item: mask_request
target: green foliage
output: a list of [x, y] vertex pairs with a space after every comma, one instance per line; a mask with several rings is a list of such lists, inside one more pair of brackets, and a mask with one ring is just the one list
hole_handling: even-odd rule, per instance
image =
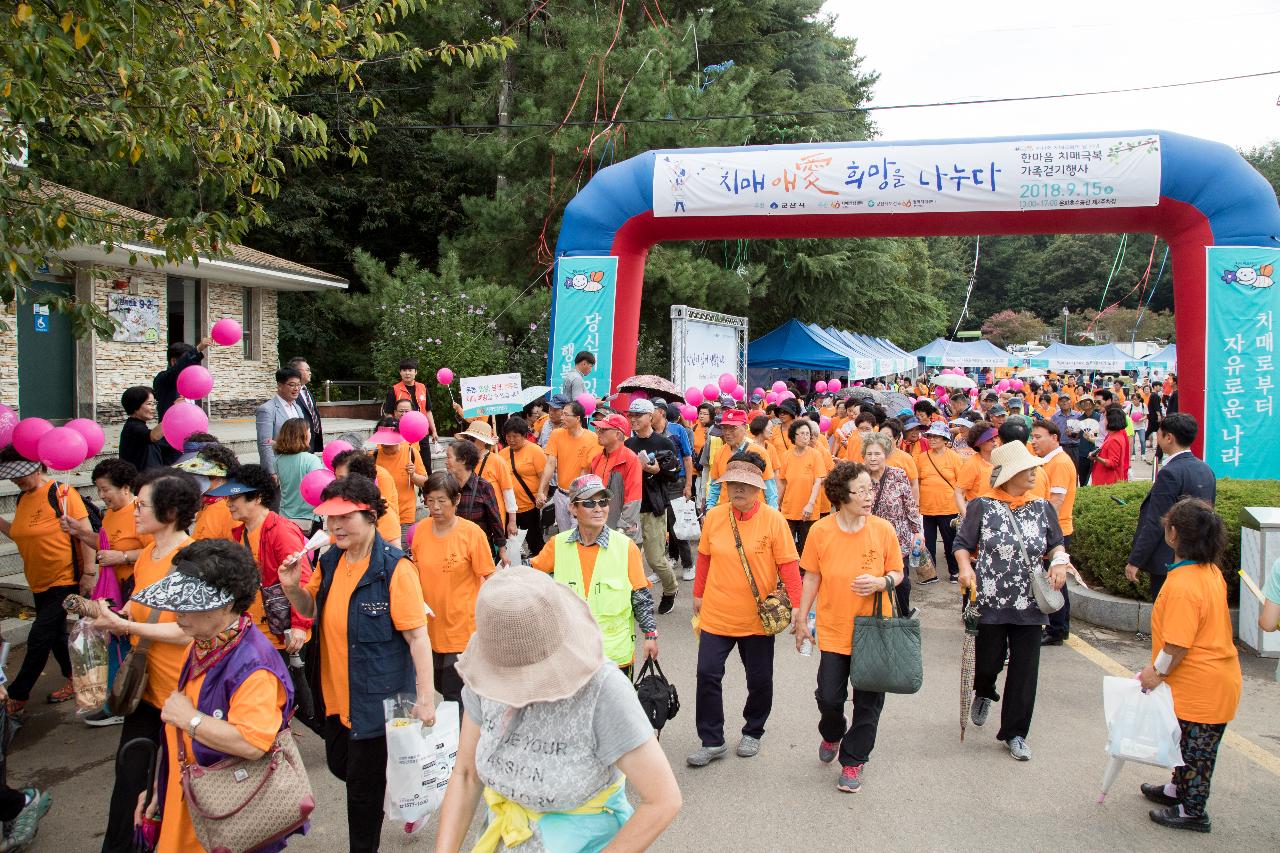
[[[1140, 506], [1150, 487], [1147, 482], [1129, 482], [1106, 486], [1082, 488], [1078, 491], [1073, 513], [1074, 527], [1071, 550], [1074, 563], [1089, 580], [1114, 594], [1144, 600], [1149, 600], [1149, 584], [1145, 574], [1140, 574], [1138, 584], [1130, 583], [1125, 576], [1124, 570], [1138, 522]], [[1221, 479], [1217, 481], [1216, 508], [1227, 529], [1227, 551], [1222, 564], [1230, 595], [1234, 601], [1238, 594], [1240, 558], [1240, 510], [1247, 506], [1280, 506], [1280, 480], [1249, 481]], [[1126, 502], [1119, 506], [1113, 498]]]
[[1028, 311], [1016, 311], [1006, 309], [989, 317], [982, 325], [981, 329], [983, 336], [997, 346], [1002, 347], [1012, 344], [1022, 344], [1032, 340], [1044, 340], [1048, 329], [1044, 322], [1034, 314]]

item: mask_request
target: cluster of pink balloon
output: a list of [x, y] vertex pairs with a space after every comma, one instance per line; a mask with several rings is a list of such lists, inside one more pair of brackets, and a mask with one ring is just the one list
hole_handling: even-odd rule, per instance
[[[0, 405], [0, 447], [10, 444], [25, 458], [40, 462], [52, 470], [65, 471], [74, 470], [101, 451], [105, 443], [105, 434], [101, 426], [92, 419], [78, 418], [61, 427], [55, 427], [46, 420], [34, 417], [18, 420], [16, 414], [6, 406]], [[191, 433], [208, 430], [208, 418], [200, 407], [190, 402], [182, 402], [170, 407], [162, 419], [163, 436], [173, 448], [180, 448]], [[177, 382], [178, 393], [189, 401], [206, 398], [213, 388], [213, 377], [207, 369], [197, 364], [186, 368], [180, 373]], [[240, 341], [242, 332], [238, 322], [224, 317], [213, 325], [210, 336], [221, 346], [230, 346]]]

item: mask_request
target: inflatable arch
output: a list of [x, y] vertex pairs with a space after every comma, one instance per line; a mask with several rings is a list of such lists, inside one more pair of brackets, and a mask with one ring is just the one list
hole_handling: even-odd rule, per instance
[[[1180, 405], [1204, 422], [1206, 375], [1206, 246], [1280, 247], [1280, 211], [1272, 186], [1227, 145], [1164, 131], [1142, 131], [934, 141], [827, 143], [647, 152], [598, 172], [567, 206], [557, 245], [557, 257], [614, 256], [618, 258], [611, 382], [634, 373], [645, 262], [649, 248], [662, 241], [820, 237], [846, 238], [1047, 233], [1153, 233], [1170, 244], [1178, 340]], [[836, 169], [843, 185], [810, 186], [817, 175], [832, 176]], [[807, 198], [809, 203], [787, 204], [785, 198]], [[1086, 151], [1083, 166], [1071, 151]], [[1153, 149], [1129, 156], [1144, 145]], [[693, 179], [703, 171], [701, 188]]]

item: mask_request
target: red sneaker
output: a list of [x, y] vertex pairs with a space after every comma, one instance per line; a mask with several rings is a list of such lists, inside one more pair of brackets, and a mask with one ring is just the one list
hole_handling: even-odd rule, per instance
[[831, 742], [822, 740], [819, 747], [818, 756], [821, 763], [828, 764], [834, 760], [838, 752], [839, 746], [839, 742]]
[[849, 793], [857, 793], [860, 789], [860, 782], [859, 778], [864, 765], [843, 766], [841, 775], [837, 785], [837, 789], [842, 792]]
[[47, 699], [47, 704], [59, 704], [74, 699], [75, 694], [74, 688], [69, 678], [64, 686], [48, 694]]

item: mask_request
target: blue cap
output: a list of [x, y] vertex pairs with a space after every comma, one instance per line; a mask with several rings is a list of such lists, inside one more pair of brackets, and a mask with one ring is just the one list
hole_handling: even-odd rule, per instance
[[569, 398], [562, 394], [557, 393], [550, 396], [549, 401], [549, 407], [558, 409], [562, 408], [571, 402]]
[[912, 409], [901, 409], [894, 417], [901, 418], [905, 417], [909, 418], [912, 417], [914, 413]]
[[211, 497], [226, 497], [258, 492], [257, 489], [233, 480], [227, 480], [223, 484], [208, 491], [205, 494]]
[[916, 418], [912, 417], [903, 424], [903, 428], [904, 432], [913, 429], [917, 429], [922, 427], [921, 422]]

